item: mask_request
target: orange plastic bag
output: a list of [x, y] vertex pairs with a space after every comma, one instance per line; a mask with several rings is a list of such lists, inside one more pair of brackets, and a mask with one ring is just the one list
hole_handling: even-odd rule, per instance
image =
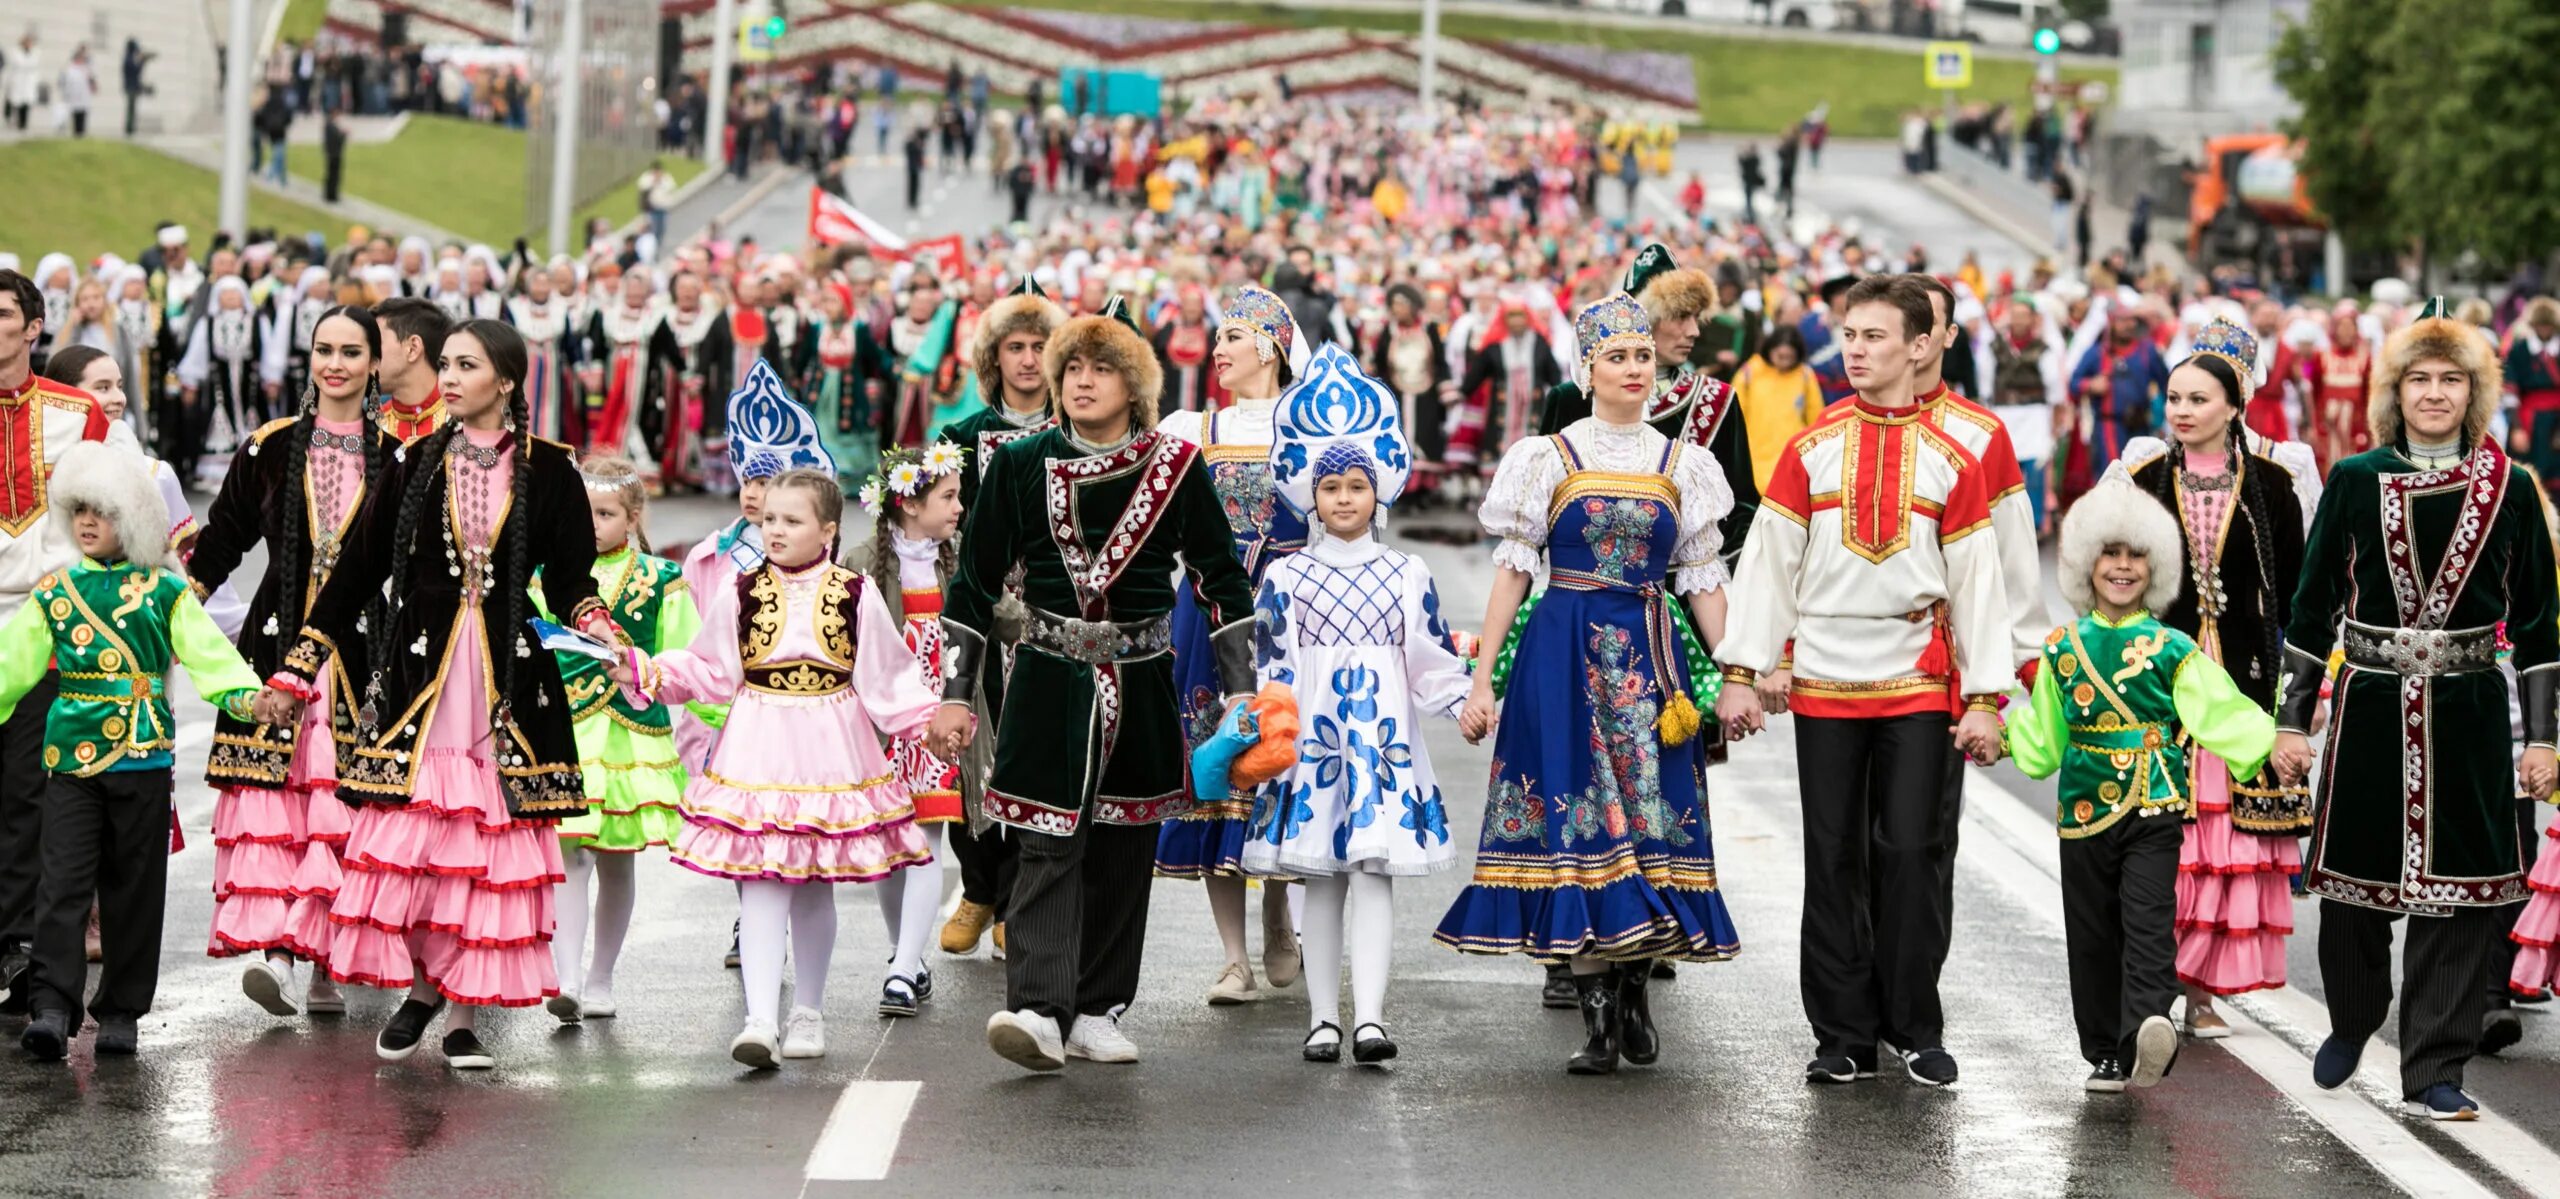
[[1293, 693], [1287, 685], [1271, 681], [1245, 703], [1258, 720], [1259, 741], [1238, 755], [1231, 767], [1230, 780], [1236, 790], [1246, 790], [1277, 777], [1298, 761], [1299, 712]]

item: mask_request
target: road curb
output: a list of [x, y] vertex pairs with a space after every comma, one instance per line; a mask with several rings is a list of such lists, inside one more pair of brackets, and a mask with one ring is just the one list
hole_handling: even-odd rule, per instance
[[1924, 188], [1947, 200], [2037, 257], [2049, 257], [2056, 253], [2043, 232], [2036, 229], [1950, 182], [1934, 171], [1918, 177]]

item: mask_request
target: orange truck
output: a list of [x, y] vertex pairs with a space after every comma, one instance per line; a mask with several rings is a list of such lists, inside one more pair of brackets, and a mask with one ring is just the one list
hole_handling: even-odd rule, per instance
[[2228, 134], [2206, 139], [2201, 163], [2191, 173], [2188, 250], [2189, 260], [2202, 269], [2226, 262], [2267, 262], [2281, 249], [2291, 247], [2302, 263], [2316, 262], [2327, 225], [2312, 205], [2299, 170], [2299, 145], [2281, 133]]

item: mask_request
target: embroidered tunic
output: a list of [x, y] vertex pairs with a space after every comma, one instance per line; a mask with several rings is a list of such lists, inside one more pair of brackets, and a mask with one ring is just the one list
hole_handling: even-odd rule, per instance
[[226, 712], [242, 716], [262, 683], [205, 612], [181, 575], [164, 569], [144, 570], [125, 560], [105, 565], [85, 557], [39, 581], [32, 597], [0, 626], [0, 719], [51, 670], [59, 668], [60, 688], [46, 720], [42, 758], [45, 771], [84, 777], [115, 771], [168, 770], [174, 763], [177, 729], [165, 695], [168, 671], [182, 666], [196, 690]]
[[[583, 654], [555, 654], [570, 707], [588, 810], [561, 822], [558, 835], [571, 846], [609, 852], [632, 852], [670, 842], [679, 829], [678, 805], [687, 775], [673, 739], [671, 714], [664, 704], [635, 704], [605, 675], [603, 662]], [[701, 625], [692, 594], [674, 561], [638, 553], [628, 545], [597, 557], [593, 571], [598, 594], [609, 614], [637, 648], [650, 653], [691, 645]], [[538, 573], [535, 586], [536, 611], [553, 618], [542, 604]]]

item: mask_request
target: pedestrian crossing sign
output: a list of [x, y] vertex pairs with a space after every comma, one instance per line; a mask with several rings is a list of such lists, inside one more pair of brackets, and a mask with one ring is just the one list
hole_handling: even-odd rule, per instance
[[741, 18], [737, 35], [736, 58], [740, 63], [763, 63], [772, 61], [775, 56], [776, 31], [773, 22], [762, 16], [746, 16]]
[[1928, 43], [1924, 58], [1926, 85], [1934, 89], [1961, 89], [1969, 87], [1972, 81], [1972, 56], [1970, 44], [1965, 42], [1941, 41]]

